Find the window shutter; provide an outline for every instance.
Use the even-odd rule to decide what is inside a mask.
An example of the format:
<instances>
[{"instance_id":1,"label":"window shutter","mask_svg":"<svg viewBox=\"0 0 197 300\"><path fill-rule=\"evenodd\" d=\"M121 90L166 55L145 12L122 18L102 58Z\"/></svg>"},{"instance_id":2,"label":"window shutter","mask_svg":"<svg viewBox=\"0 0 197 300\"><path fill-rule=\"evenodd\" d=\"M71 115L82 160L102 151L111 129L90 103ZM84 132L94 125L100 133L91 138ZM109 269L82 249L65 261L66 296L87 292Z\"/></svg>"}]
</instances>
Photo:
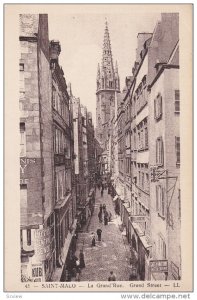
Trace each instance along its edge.
<instances>
[{"instance_id":1,"label":"window shutter","mask_svg":"<svg viewBox=\"0 0 197 300\"><path fill-rule=\"evenodd\" d=\"M158 186L156 186L156 211L160 210L159 209L158 204Z\"/></svg>"},{"instance_id":2,"label":"window shutter","mask_svg":"<svg viewBox=\"0 0 197 300\"><path fill-rule=\"evenodd\" d=\"M159 101L160 99L159 104L160 112L159 116L162 116L162 96L160 94L160 98Z\"/></svg>"},{"instance_id":3,"label":"window shutter","mask_svg":"<svg viewBox=\"0 0 197 300\"><path fill-rule=\"evenodd\" d=\"M154 117L156 120L156 99L154 99Z\"/></svg>"},{"instance_id":4,"label":"window shutter","mask_svg":"<svg viewBox=\"0 0 197 300\"><path fill-rule=\"evenodd\" d=\"M161 148L160 147L161 155L161 161L160 162L162 166L164 162L164 151L163 142L162 138L160 138L160 142Z\"/></svg>"},{"instance_id":5,"label":"window shutter","mask_svg":"<svg viewBox=\"0 0 197 300\"><path fill-rule=\"evenodd\" d=\"M162 188L161 191L161 211L163 217L165 214L165 209L164 196L164 188Z\"/></svg>"}]
</instances>

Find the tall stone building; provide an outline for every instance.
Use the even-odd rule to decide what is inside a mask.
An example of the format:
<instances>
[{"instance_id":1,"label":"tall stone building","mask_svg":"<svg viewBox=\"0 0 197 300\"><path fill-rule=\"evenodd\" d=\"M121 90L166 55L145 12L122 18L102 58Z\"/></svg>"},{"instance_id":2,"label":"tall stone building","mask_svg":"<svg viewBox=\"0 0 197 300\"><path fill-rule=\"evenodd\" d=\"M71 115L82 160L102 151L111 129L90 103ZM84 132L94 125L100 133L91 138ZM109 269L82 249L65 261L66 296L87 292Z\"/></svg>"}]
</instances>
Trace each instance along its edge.
<instances>
[{"instance_id":1,"label":"tall stone building","mask_svg":"<svg viewBox=\"0 0 197 300\"><path fill-rule=\"evenodd\" d=\"M96 137L100 144L104 151L107 147L108 140L110 133L111 123L110 121L114 113L115 107L115 91L120 93L120 82L117 63L114 69L112 54L108 25L106 21L105 28L103 46L103 53L101 67L98 65L97 79L96 81L97 85L96 98L97 96L96 111Z\"/></svg>"},{"instance_id":2,"label":"tall stone building","mask_svg":"<svg viewBox=\"0 0 197 300\"><path fill-rule=\"evenodd\" d=\"M20 107L20 192L21 222L20 226L21 232L21 280L41 281L50 280L56 263L55 237L54 197L53 196L53 146L51 86L49 46L48 31L48 19L47 15L29 14L24 14L20 16L20 91L19 99Z\"/></svg>"},{"instance_id":3,"label":"tall stone building","mask_svg":"<svg viewBox=\"0 0 197 300\"><path fill-rule=\"evenodd\" d=\"M126 77L126 86L117 99L117 116L114 123L113 132L112 160L115 167L112 172L116 194L115 200L118 205L119 211L126 235L131 245L131 259L139 280L159 280L172 279L177 280L181 279L181 200L180 177L180 104L179 69L179 24L178 13L162 13L161 20L157 24L153 33L139 33L137 37L138 43L134 65L132 69L132 76Z\"/></svg>"},{"instance_id":4,"label":"tall stone building","mask_svg":"<svg viewBox=\"0 0 197 300\"><path fill-rule=\"evenodd\" d=\"M56 40L52 40L50 43L50 64L52 83L53 131L53 144L54 166L54 183L55 217L56 256L56 271L53 276L53 281L60 281L61 275L66 259L76 223L75 217L76 213L75 181L73 169L73 160L74 148L73 131L72 112L70 102L70 97L68 93L66 81L64 77L64 73L61 66L59 64L59 57L61 50L60 42Z\"/></svg>"},{"instance_id":5,"label":"tall stone building","mask_svg":"<svg viewBox=\"0 0 197 300\"><path fill-rule=\"evenodd\" d=\"M20 59L19 63L20 73L19 105L20 109L20 205L21 211L20 222L21 244L21 281L59 281L61 276L75 229L76 223L76 206L75 193L74 166L73 162L74 156L73 124L72 119L72 110L63 71L57 60L61 50L59 42L54 40L49 43L48 30L48 17L44 14L22 14L20 18Z\"/></svg>"}]
</instances>

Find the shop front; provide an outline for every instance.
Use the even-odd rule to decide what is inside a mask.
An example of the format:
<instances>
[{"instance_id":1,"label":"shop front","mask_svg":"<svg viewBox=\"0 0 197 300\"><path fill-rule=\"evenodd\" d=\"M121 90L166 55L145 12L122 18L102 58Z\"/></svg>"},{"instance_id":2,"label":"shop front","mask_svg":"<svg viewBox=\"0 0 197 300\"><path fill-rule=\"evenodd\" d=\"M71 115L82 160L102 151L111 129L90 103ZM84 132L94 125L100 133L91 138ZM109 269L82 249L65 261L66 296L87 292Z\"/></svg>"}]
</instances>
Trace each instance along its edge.
<instances>
[{"instance_id":1,"label":"shop front","mask_svg":"<svg viewBox=\"0 0 197 300\"><path fill-rule=\"evenodd\" d=\"M21 230L22 237L21 260L21 281L23 282L30 281L35 282L50 281L55 268L55 250L54 237L52 231L55 228L51 227L42 228L41 224L38 228L25 229Z\"/></svg>"},{"instance_id":2,"label":"shop front","mask_svg":"<svg viewBox=\"0 0 197 300\"><path fill-rule=\"evenodd\" d=\"M137 267L138 279L142 281L151 279L150 278L149 269L149 264L151 253L151 247L152 247L149 236L148 237L145 233L145 221L144 216L133 216L129 219L131 220L130 225L131 223L131 246L132 250L135 254L137 259Z\"/></svg>"},{"instance_id":3,"label":"shop front","mask_svg":"<svg viewBox=\"0 0 197 300\"><path fill-rule=\"evenodd\" d=\"M72 238L75 233L76 228L77 220L72 218L72 213L71 209L72 199L71 194L69 194L61 201L63 202L58 202L55 207L56 229L56 269L53 275L53 281L59 281L61 276L68 252Z\"/></svg>"}]
</instances>

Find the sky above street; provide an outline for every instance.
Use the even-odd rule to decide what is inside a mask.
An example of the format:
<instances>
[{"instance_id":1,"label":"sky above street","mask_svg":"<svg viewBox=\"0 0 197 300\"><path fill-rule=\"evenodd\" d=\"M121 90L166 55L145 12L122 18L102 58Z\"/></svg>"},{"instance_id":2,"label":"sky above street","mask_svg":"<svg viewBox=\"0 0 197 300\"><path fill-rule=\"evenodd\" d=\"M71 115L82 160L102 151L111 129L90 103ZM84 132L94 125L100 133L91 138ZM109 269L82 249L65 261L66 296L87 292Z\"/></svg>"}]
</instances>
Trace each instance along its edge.
<instances>
[{"instance_id":1,"label":"sky above street","mask_svg":"<svg viewBox=\"0 0 197 300\"><path fill-rule=\"evenodd\" d=\"M117 59L119 71L121 90L124 89L125 77L131 75L132 68L134 63L137 44L137 34L140 32L153 32L155 26L160 17L160 13L152 11L147 13L143 10L133 10L131 5L131 11L126 11L123 13L110 13L109 10L105 13L86 13L83 9L81 13L63 12L54 12L48 14L49 22L49 38L59 40L61 45L61 53L59 58L59 62L63 69L65 77L67 83L71 81L73 96L81 98L81 103L87 106L88 110L92 112L93 116L93 120L95 125L96 103L96 79L98 62L101 65L103 40L104 36L105 21L107 18L110 36L113 59L113 64Z\"/></svg>"}]
</instances>

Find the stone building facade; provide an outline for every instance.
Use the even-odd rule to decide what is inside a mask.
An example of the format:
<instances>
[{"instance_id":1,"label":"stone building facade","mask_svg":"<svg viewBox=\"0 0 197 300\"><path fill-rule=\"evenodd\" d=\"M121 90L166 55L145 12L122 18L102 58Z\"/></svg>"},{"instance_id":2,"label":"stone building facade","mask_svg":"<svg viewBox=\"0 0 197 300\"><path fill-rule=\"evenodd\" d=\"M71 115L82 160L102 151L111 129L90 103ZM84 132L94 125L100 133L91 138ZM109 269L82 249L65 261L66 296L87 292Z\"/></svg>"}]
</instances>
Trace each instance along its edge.
<instances>
[{"instance_id":1,"label":"stone building facade","mask_svg":"<svg viewBox=\"0 0 197 300\"><path fill-rule=\"evenodd\" d=\"M87 223L87 221L93 212L94 200L94 195L95 177L96 169L95 150L94 127L92 121L92 115L87 110L87 108L80 103L80 99L75 97L71 94L73 113L74 139L75 166L75 178L76 188L77 210L77 218L81 228Z\"/></svg>"},{"instance_id":2,"label":"stone building facade","mask_svg":"<svg viewBox=\"0 0 197 300\"><path fill-rule=\"evenodd\" d=\"M54 177L55 221L56 252L56 264L57 270L53 278L58 281L60 278L61 272L65 263L69 248L76 225L76 221L75 217L76 213L76 208L75 183L73 164L74 143L73 136L73 130L72 113L69 96L63 70L59 64L59 55L61 51L61 47L59 41L53 39L50 43L50 64L52 83L52 95L53 117L53 144L54 166Z\"/></svg>"},{"instance_id":3,"label":"stone building facade","mask_svg":"<svg viewBox=\"0 0 197 300\"><path fill-rule=\"evenodd\" d=\"M158 260L166 260L168 263L168 274L159 274L155 273L151 274L151 278L158 279L165 279L165 275L169 279L177 280L181 278L181 202L180 175L180 97L179 74L179 20L178 14L162 14L161 21L157 25L150 46L149 67L150 71L149 84L149 102L150 106L149 113L149 122L150 132L149 136L150 144L150 153L149 162L151 169L150 192L151 221L152 258Z\"/></svg>"},{"instance_id":4,"label":"stone building facade","mask_svg":"<svg viewBox=\"0 0 197 300\"><path fill-rule=\"evenodd\" d=\"M53 147L52 143L53 139L52 122L51 85L49 48L47 15L32 15L20 15L20 34L19 38L20 44L20 94L19 98L20 110L20 185L21 229L21 278L23 282L29 279L35 281L50 280L56 263L55 233L54 203L53 190Z\"/></svg>"},{"instance_id":5,"label":"stone building facade","mask_svg":"<svg viewBox=\"0 0 197 300\"><path fill-rule=\"evenodd\" d=\"M75 218L76 210L74 171L73 159L74 155L74 147L72 123L72 112L69 101L69 97L63 71L58 62L58 57L61 49L58 41L49 42L48 33L48 17L44 14L37 15L23 14L20 18L20 60L19 64L20 70L20 87L19 94L20 116L20 173L21 241L21 281L52 281L60 280L61 275L71 240L74 233L76 222Z\"/></svg>"},{"instance_id":6,"label":"stone building facade","mask_svg":"<svg viewBox=\"0 0 197 300\"><path fill-rule=\"evenodd\" d=\"M115 112L111 122L108 140L112 139L111 148L111 179L116 196L114 200L117 204L124 231L131 246L131 257L138 280L181 279L181 201L180 178L180 126L179 122L180 108L179 75L179 29L178 14L164 13L157 24L153 33L138 33L137 40L136 58L132 70L132 76L126 76L125 87L122 92L115 95ZM160 269L160 264L164 265L163 271L154 272L154 268ZM108 149L105 144L105 153Z\"/></svg>"}]
</instances>

